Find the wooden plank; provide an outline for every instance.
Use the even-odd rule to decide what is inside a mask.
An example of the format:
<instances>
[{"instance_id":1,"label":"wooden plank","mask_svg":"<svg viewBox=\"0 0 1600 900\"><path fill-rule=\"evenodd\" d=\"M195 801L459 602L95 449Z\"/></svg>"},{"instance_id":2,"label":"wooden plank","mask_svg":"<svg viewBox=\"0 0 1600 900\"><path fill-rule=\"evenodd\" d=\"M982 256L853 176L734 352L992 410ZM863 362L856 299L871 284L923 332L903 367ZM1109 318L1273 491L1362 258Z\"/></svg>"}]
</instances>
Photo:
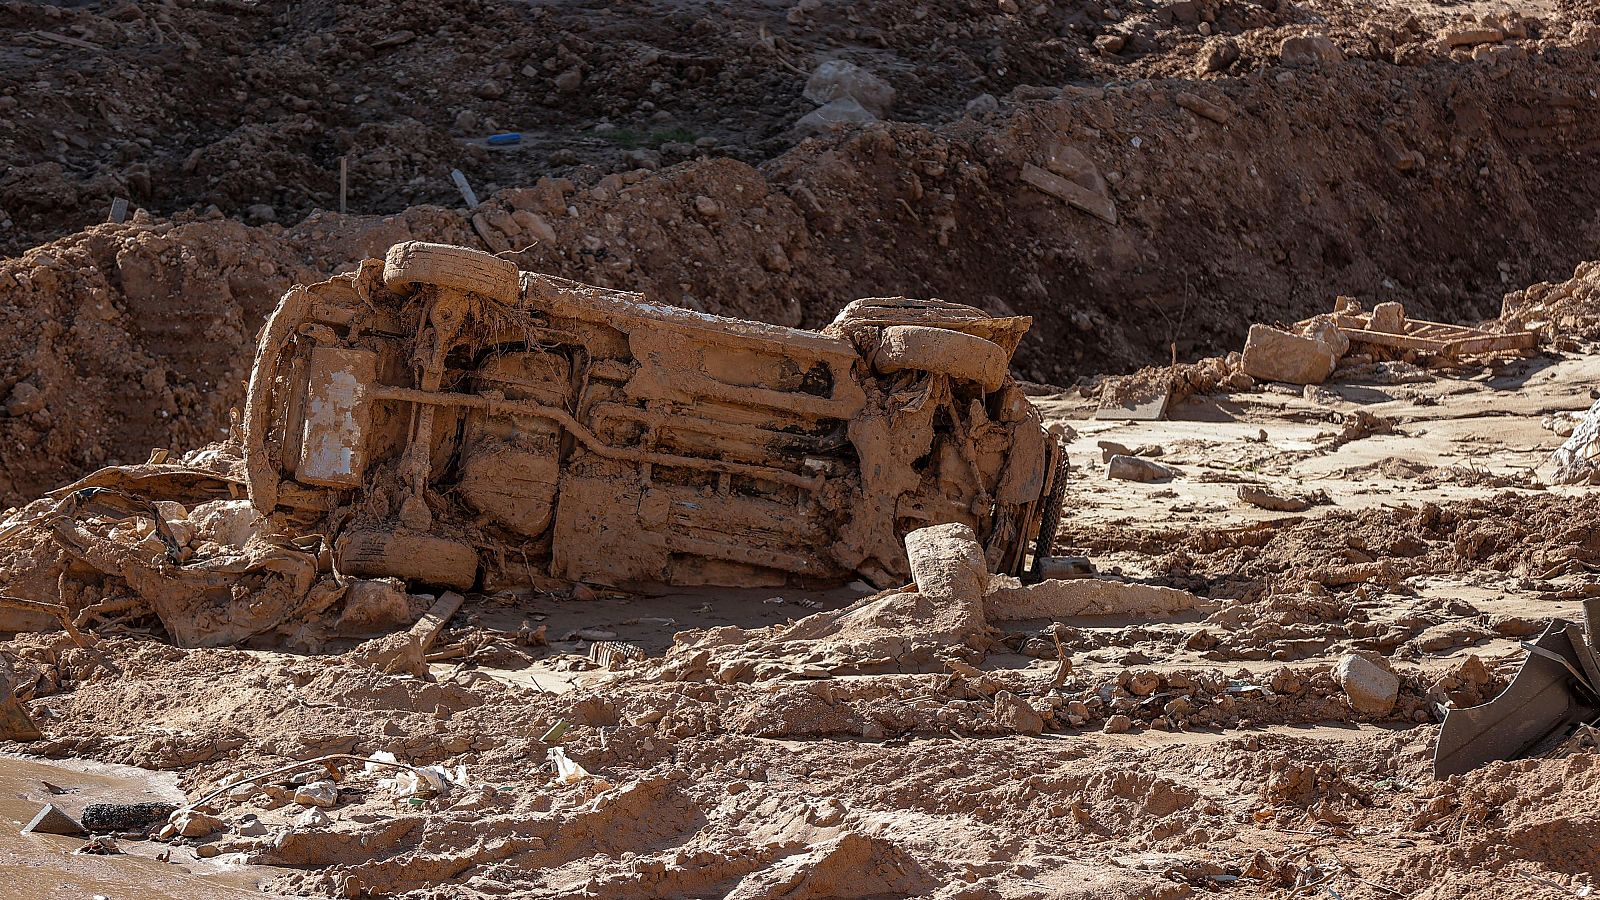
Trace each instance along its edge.
<instances>
[{"instance_id":1,"label":"wooden plank","mask_svg":"<svg viewBox=\"0 0 1600 900\"><path fill-rule=\"evenodd\" d=\"M1026 162L1021 173L1022 180L1039 190L1064 202L1073 207L1113 225L1118 221L1114 202L1110 197L1093 193L1074 182Z\"/></svg>"}]
</instances>

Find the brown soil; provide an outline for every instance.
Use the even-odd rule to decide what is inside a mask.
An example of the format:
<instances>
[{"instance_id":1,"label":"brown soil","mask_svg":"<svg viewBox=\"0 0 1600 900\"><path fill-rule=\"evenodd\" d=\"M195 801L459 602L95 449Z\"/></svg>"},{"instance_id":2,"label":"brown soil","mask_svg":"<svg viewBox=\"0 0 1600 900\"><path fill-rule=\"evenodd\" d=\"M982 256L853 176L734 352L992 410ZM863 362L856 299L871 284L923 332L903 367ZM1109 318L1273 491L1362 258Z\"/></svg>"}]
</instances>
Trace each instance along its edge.
<instances>
[{"instance_id":1,"label":"brown soil","mask_svg":"<svg viewBox=\"0 0 1600 900\"><path fill-rule=\"evenodd\" d=\"M392 752L403 762L466 768L467 786L412 798L347 765L326 822L295 801L288 774L216 802L225 829L169 848L276 866L267 890L316 896L1153 897L1535 898L1593 890L1596 781L1592 746L1434 781L1428 767L1440 709L1494 696L1549 616L1576 618L1600 549L1589 489L1543 486L1540 465L1559 441L1540 420L1589 407L1600 338L1600 166L1600 11L1569 0L1521 8L1530 21L1484 4L945 0L759 5L296 2L77 3L0 2L0 404L0 504L20 504L104 464L144 461L152 448L192 449L227 433L263 318L290 283L315 281L408 238L481 246L533 269L708 311L815 328L857 296L932 296L1037 319L1016 360L1048 422L1070 429L1076 481L1060 542L1130 581L1194 592L1189 612L995 623L975 633L873 618L833 632L855 592L527 593L469 597L425 678L379 674L342 644L314 657L238 649L176 650L141 619L103 626L85 650L59 634L19 635L0 648L46 741L7 750L173 771L190 800L242 776L330 753ZM1329 309L1334 296L1403 301L1413 317L1538 325L1553 356L1449 370L1381 360L1310 390L1230 385L1227 363L1251 322L1291 322ZM837 56L885 77L899 94L884 124L803 137L804 73ZM1402 679L1398 703L1384 716L1357 713L1330 673L1346 651L1382 654ZM1166 485L1103 480L1096 439L1154 447L1183 474ZM1024 174L1077 151L1088 163L1074 183L1115 208L1113 224L1032 187ZM1171 421L1130 424L1091 418L1101 401L1173 386ZM1442 47L1435 34L1490 14L1512 38L1477 49ZM1292 517L1240 503L1241 484L1331 500ZM649 658L614 674L583 661L594 639L637 643ZM1327 34L1344 61L1292 66L1279 48L1304 34ZM545 756L555 744L597 777L560 784ZM468 211L447 175L466 173L484 204ZM135 207L126 224L100 224L119 195ZM349 214L337 214L339 158L349 169ZM520 145L485 145L499 131L521 131ZM1154 364L1132 383L1097 380Z\"/></svg>"}]
</instances>

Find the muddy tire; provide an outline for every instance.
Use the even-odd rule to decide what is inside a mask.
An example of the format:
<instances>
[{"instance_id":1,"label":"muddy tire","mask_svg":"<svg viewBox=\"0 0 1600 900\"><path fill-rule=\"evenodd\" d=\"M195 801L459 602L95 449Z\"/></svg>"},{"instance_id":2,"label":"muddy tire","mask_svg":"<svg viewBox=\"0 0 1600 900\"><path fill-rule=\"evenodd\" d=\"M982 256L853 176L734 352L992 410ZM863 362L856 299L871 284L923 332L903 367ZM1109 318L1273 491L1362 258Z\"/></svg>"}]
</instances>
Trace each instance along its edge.
<instances>
[{"instance_id":1,"label":"muddy tire","mask_svg":"<svg viewBox=\"0 0 1600 900\"><path fill-rule=\"evenodd\" d=\"M879 348L872 355L872 367L879 372L888 375L905 369L945 375L958 380L978 382L987 392L998 389L1004 381L1009 363L1009 354L999 345L983 338L957 331L927 326L899 325L884 328Z\"/></svg>"},{"instance_id":2,"label":"muddy tire","mask_svg":"<svg viewBox=\"0 0 1600 900\"><path fill-rule=\"evenodd\" d=\"M388 289L402 294L409 293L414 286L424 284L471 293L506 304L514 304L520 294L520 278L516 264L481 251L449 245L412 241L392 245L386 256L383 279Z\"/></svg>"}]
</instances>

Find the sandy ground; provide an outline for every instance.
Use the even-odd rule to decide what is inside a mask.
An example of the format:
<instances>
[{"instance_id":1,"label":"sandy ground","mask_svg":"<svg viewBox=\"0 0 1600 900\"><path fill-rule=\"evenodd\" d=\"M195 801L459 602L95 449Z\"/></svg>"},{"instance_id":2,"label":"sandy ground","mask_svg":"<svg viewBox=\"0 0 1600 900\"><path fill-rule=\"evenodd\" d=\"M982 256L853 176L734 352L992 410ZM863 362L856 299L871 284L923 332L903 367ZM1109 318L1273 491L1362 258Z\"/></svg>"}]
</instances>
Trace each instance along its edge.
<instances>
[{"instance_id":1,"label":"sandy ground","mask_svg":"<svg viewBox=\"0 0 1600 900\"><path fill-rule=\"evenodd\" d=\"M137 635L106 636L88 653L53 635L21 636L0 648L35 693L30 705L48 737L27 752L174 771L189 798L292 760L387 751L408 762L462 768L448 792L413 796L350 763L299 780L337 779L338 803L323 810L296 801L292 774L226 792L210 805L222 830L168 845L178 864L194 855L277 867L264 889L319 896L1144 897L1516 897L1582 895L1593 871L1592 754L1501 764L1436 783L1428 769L1441 708L1490 698L1523 656L1515 644L1553 615L1574 616L1596 547L1593 502L1582 489L1543 487L1537 470L1560 439L1540 422L1588 407L1600 357L1573 354L1442 373L1387 363L1299 393L1273 386L1181 403L1168 421L1128 423L1093 419L1094 403L1074 393L1038 399L1049 420L1072 428L1076 480L1061 540L1125 579L1192 590L1203 602L1180 614L994 622L966 633L938 617L897 624L860 592L737 591L637 597L588 592L471 598L442 640L428 680L378 674L347 656L304 657L239 650L182 651ZM1357 714L1329 672L1348 650L1380 652L1403 679L1399 703L1385 716ZM1155 485L1105 480L1097 441L1159 449L1183 475ZM1240 483L1328 498L1299 515L1263 511L1237 499ZM613 673L586 661L593 639L634 642L649 658ZM555 744L593 775L563 785L545 756ZM1381 416L1389 431L1342 440L1360 412ZM1382 571L1345 584L1328 572L1373 560ZM1062 674L1052 633L1061 638L1071 670Z\"/></svg>"}]
</instances>

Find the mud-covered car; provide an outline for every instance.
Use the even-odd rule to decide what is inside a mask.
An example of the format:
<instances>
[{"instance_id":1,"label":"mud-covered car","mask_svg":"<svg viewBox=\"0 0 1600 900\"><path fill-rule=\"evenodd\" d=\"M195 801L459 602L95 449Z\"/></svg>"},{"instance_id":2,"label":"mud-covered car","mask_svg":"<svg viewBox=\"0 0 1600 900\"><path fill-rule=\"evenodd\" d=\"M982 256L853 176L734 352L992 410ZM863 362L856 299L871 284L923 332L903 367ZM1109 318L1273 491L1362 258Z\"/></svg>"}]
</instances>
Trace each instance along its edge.
<instances>
[{"instance_id":1,"label":"mud-covered car","mask_svg":"<svg viewBox=\"0 0 1600 900\"><path fill-rule=\"evenodd\" d=\"M907 580L903 535L929 523L962 522L976 529L995 572L1022 573L1033 556L1048 555L1058 512L1061 451L1006 368L1030 321L937 301L868 299L851 302L822 333L702 314L517 268L505 259L458 247L409 241L339 277L290 290L263 329L242 426L249 498L264 517L287 516L330 537L337 572L461 588L514 586L547 577L609 585L754 585L837 583L859 577L882 586Z\"/></svg>"}]
</instances>

